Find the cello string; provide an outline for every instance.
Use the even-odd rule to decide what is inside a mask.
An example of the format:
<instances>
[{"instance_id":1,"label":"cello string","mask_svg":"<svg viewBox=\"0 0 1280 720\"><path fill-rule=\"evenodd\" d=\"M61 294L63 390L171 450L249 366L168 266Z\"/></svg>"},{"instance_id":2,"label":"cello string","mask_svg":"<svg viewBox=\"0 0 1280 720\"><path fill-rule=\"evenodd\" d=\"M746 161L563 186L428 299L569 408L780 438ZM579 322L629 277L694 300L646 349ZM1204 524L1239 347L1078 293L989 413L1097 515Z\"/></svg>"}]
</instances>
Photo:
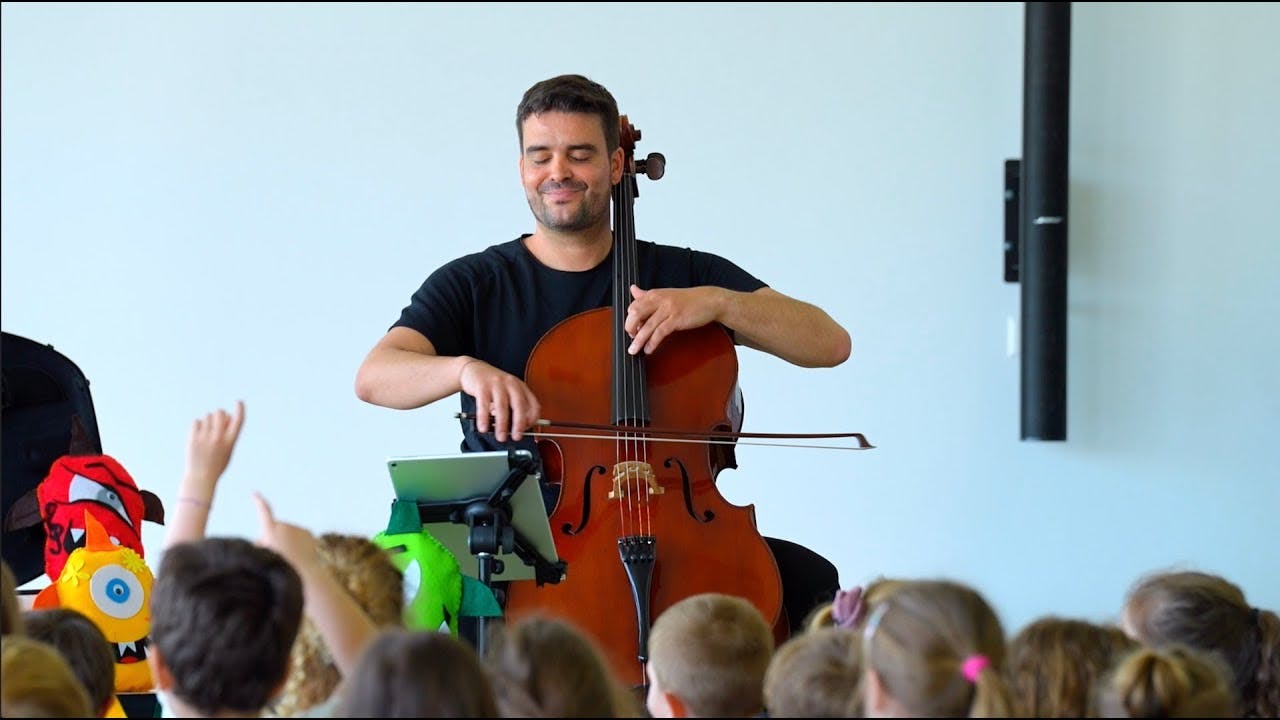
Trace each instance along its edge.
<instances>
[{"instance_id":1,"label":"cello string","mask_svg":"<svg viewBox=\"0 0 1280 720\"><path fill-rule=\"evenodd\" d=\"M627 337L622 327L625 322L625 312L630 300L628 288L635 260L631 254L633 233L632 216L634 199L629 191L632 168L628 166L631 147L627 146L624 161L624 173L619 182L616 207L617 236L613 238L615 259L619 265L614 277L615 311L615 349L621 386L617 395L619 399L615 422L626 425L636 416L638 407L635 394L637 383L633 375L634 365L626 351ZM623 524L624 535L638 534L638 504L641 500L636 494L632 461L636 460L632 436L625 432L621 437L621 442L616 461L623 468L622 485L618 490L624 494L626 511Z\"/></svg>"},{"instance_id":2,"label":"cello string","mask_svg":"<svg viewBox=\"0 0 1280 720\"><path fill-rule=\"evenodd\" d=\"M650 474L654 472L649 456L651 447L647 434L637 435L637 445L641 450L641 455L644 462L645 474L637 479L637 488L643 503L643 517L645 524L642 534L653 535L653 503L656 498L650 494L649 480ZM633 258L632 267L632 277L625 291L630 298L630 285L639 286L639 268L638 245L634 211L631 215L632 228L629 237ZM646 427L651 421L651 409L647 401L640 404L644 411L641 421ZM636 366L642 373L645 369L647 360L643 353L636 353ZM638 393L644 393L647 400L647 373L645 373L641 383L637 383ZM638 195L638 177L632 186ZM632 201L634 207L635 198L633 196Z\"/></svg>"},{"instance_id":3,"label":"cello string","mask_svg":"<svg viewBox=\"0 0 1280 720\"><path fill-rule=\"evenodd\" d=\"M614 335L612 353L615 371L613 375L613 397L616 401L611 404L611 408L615 413L611 420L615 424L619 423L624 412L626 381L626 365L617 361L621 356L618 345L622 340L617 331L617 314L623 306L624 299L618 286L621 275L625 270L625 260L618 236L622 235L620 208L625 200L622 195L624 185L620 183L615 189L613 197L614 217L613 260L614 264L612 298L614 315L612 331ZM629 496L625 495L618 500L619 530L622 536L629 534L628 520L631 514ZM625 435L619 433L615 438L615 474L624 458ZM625 492L630 488L618 487L619 492Z\"/></svg>"},{"instance_id":4,"label":"cello string","mask_svg":"<svg viewBox=\"0 0 1280 720\"><path fill-rule=\"evenodd\" d=\"M624 311L631 303L630 288L638 279L638 253L636 240L634 211L636 179L633 156L627 160L627 172L621 181L623 205L619 210L621 237L615 238L625 262L621 276L621 287L617 289L622 300L618 311ZM627 353L623 348L622 353L623 364L626 369L628 408L628 421L639 424L645 420L642 416L647 404L643 402L644 384L642 374L642 359ZM627 474L627 494L632 500L635 534L648 534L651 528L647 490L647 483L634 464L629 464ZM637 434L629 434L625 460L647 463L648 458L643 451L645 447ZM617 340L625 345L630 341L624 331ZM625 311L620 321L625 323Z\"/></svg>"}]
</instances>

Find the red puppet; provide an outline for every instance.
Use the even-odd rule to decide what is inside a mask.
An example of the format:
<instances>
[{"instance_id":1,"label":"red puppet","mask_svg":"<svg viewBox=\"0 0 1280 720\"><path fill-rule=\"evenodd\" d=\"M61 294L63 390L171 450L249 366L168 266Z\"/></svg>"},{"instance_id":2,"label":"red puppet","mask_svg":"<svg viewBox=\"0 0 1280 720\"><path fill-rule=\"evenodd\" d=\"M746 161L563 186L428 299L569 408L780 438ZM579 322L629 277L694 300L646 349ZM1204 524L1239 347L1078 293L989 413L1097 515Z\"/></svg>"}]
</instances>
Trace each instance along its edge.
<instances>
[{"instance_id":1,"label":"red puppet","mask_svg":"<svg viewBox=\"0 0 1280 720\"><path fill-rule=\"evenodd\" d=\"M164 509L159 497L148 491L139 490L131 475L113 458L104 454L89 454L78 421L74 419L70 452L55 460L48 474L36 489L39 522L43 524L46 537L44 556L46 576L56 581L72 551L85 545L85 513L89 514L100 523L114 544L132 549L141 557L145 557L141 536L141 523L146 519L163 525ZM18 501L23 508L30 509L29 496ZM35 524L29 510L24 523Z\"/></svg>"}]
</instances>

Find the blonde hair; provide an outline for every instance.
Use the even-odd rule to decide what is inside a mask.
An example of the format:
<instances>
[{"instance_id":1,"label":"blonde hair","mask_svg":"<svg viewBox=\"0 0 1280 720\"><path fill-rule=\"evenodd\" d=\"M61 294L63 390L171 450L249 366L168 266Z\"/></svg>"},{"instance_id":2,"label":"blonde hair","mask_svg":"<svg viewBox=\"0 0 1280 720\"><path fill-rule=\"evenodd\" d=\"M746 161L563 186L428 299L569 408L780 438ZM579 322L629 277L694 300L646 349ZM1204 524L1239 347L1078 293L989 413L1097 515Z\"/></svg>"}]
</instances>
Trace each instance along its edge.
<instances>
[{"instance_id":1,"label":"blonde hair","mask_svg":"<svg viewBox=\"0 0 1280 720\"><path fill-rule=\"evenodd\" d=\"M857 692L862 672L861 634L851 628L821 627L792 638L778 648L767 669L763 688L765 705L770 717L805 717L832 718L861 716L861 706Z\"/></svg>"},{"instance_id":2,"label":"blonde hair","mask_svg":"<svg viewBox=\"0 0 1280 720\"><path fill-rule=\"evenodd\" d=\"M874 670L889 695L915 717L1009 717L1013 707L1006 684L1000 674L1005 654L1005 639L1000 622L991 607L975 589L952 581L911 581L900 586L872 611L865 628L864 661L868 670Z\"/></svg>"},{"instance_id":3,"label":"blonde hair","mask_svg":"<svg viewBox=\"0 0 1280 720\"><path fill-rule=\"evenodd\" d=\"M401 626L404 601L403 578L384 549L362 536L326 533L317 538L317 551L323 564L340 584L358 603L375 625L382 627L397 627ZM293 716L327 700L334 692L342 677L318 628L305 617L291 651L290 670L278 699L270 709L277 716Z\"/></svg>"},{"instance_id":4,"label":"blonde hair","mask_svg":"<svg viewBox=\"0 0 1280 720\"><path fill-rule=\"evenodd\" d=\"M54 648L46 643L18 635L5 635L1 641L0 674L3 678L0 688L0 717L88 718L96 714L86 691L63 656Z\"/></svg>"},{"instance_id":5,"label":"blonde hair","mask_svg":"<svg viewBox=\"0 0 1280 720\"><path fill-rule=\"evenodd\" d=\"M758 714L763 709L763 681L774 647L772 630L758 609L743 598L719 593L703 593L688 597L669 606L654 623L649 639L649 670L660 688L680 699L693 715L711 717L746 716Z\"/></svg>"},{"instance_id":6,"label":"blonde hair","mask_svg":"<svg viewBox=\"0 0 1280 720\"><path fill-rule=\"evenodd\" d=\"M1027 625L1009 642L1005 673L1019 712L1032 717L1049 718L1089 717L1094 688L1120 659L1137 647L1137 643L1125 636L1119 628L1099 625L1079 620L1046 617Z\"/></svg>"},{"instance_id":7,"label":"blonde hair","mask_svg":"<svg viewBox=\"0 0 1280 720\"><path fill-rule=\"evenodd\" d=\"M1179 645L1171 645L1162 649L1142 648L1129 655L1105 680L1098 693L1098 708L1103 717L1162 718L1223 717L1237 716L1236 699L1232 686L1230 671L1219 658Z\"/></svg>"}]
</instances>

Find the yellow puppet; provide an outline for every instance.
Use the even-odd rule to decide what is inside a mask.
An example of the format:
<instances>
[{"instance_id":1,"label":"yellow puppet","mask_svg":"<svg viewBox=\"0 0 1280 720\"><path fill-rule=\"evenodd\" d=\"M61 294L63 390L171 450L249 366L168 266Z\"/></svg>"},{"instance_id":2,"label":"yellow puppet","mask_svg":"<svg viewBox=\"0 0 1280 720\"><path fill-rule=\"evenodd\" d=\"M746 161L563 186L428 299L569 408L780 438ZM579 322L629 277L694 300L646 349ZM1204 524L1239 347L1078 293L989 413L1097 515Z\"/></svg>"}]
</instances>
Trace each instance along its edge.
<instances>
[{"instance_id":1,"label":"yellow puppet","mask_svg":"<svg viewBox=\"0 0 1280 720\"><path fill-rule=\"evenodd\" d=\"M132 549L113 544L104 527L91 514L85 513L86 544L70 554L57 580L39 593L34 602L34 608L64 607L80 612L96 623L111 644L116 656L115 685L117 693L152 691L154 686L146 657L151 622L150 603L153 575L140 555Z\"/></svg>"}]
</instances>

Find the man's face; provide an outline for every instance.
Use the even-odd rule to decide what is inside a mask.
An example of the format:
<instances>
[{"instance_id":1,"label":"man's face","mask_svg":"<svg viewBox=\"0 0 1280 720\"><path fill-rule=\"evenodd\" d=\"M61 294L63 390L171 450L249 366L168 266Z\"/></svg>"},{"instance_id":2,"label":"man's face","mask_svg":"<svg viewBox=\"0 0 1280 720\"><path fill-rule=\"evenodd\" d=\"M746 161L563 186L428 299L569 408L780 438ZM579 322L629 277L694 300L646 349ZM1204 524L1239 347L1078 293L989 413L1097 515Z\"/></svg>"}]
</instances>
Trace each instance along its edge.
<instances>
[{"instance_id":1,"label":"man's face","mask_svg":"<svg viewBox=\"0 0 1280 720\"><path fill-rule=\"evenodd\" d=\"M562 233L581 232L608 225L611 188L621 178L623 153L620 148L609 154L599 116L579 113L547 112L527 117L523 123L523 147L519 165L523 184L530 207L539 224L549 230Z\"/></svg>"}]
</instances>

